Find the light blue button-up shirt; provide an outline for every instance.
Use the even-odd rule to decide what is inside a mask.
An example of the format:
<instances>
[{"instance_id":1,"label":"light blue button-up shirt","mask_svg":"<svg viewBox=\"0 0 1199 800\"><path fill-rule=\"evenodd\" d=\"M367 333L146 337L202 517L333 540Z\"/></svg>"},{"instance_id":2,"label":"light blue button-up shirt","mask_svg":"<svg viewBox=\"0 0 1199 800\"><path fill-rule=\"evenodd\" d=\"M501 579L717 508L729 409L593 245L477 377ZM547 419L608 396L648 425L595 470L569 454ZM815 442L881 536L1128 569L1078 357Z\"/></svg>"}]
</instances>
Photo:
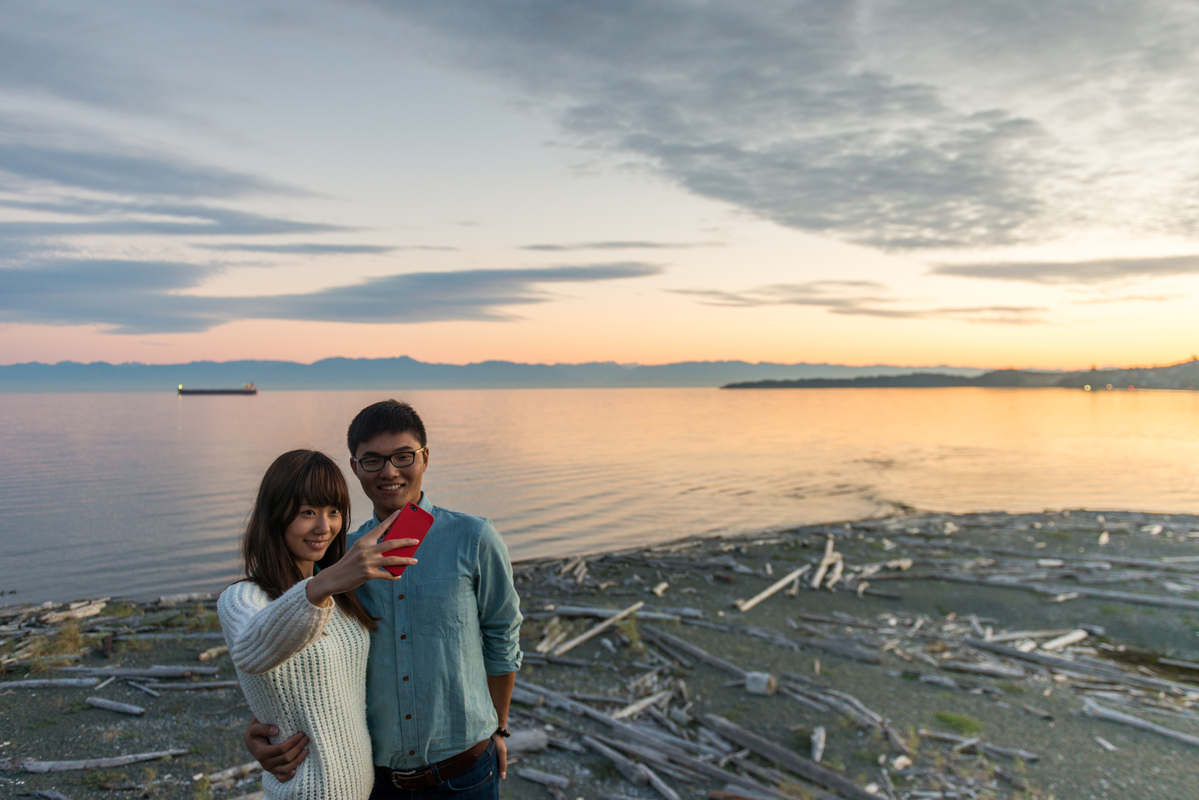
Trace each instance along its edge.
<instances>
[{"instance_id":1,"label":"light blue button-up shirt","mask_svg":"<svg viewBox=\"0 0 1199 800\"><path fill-rule=\"evenodd\" d=\"M434 516L434 523L417 551L418 564L407 568L399 581L370 580L355 591L368 612L378 619L378 629L372 633L367 672L367 718L375 765L409 771L448 758L493 735L499 721L488 690L486 676L517 672L521 664L519 632L522 619L506 546L490 520L435 507L423 493L418 505ZM347 548L381 522L373 516L348 537Z\"/></svg>"}]
</instances>

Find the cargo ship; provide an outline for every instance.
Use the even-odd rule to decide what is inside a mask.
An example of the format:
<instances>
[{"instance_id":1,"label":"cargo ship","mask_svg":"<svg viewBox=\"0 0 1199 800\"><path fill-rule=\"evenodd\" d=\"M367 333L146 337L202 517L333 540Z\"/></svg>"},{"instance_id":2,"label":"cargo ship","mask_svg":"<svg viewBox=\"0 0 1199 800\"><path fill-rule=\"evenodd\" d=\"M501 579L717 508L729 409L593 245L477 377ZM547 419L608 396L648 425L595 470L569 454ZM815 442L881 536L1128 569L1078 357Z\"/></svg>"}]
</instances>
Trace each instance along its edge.
<instances>
[{"instance_id":1,"label":"cargo ship","mask_svg":"<svg viewBox=\"0 0 1199 800\"><path fill-rule=\"evenodd\" d=\"M253 383L247 383L242 388L224 389L189 389L180 384L177 391L179 395L256 395L258 390Z\"/></svg>"}]
</instances>

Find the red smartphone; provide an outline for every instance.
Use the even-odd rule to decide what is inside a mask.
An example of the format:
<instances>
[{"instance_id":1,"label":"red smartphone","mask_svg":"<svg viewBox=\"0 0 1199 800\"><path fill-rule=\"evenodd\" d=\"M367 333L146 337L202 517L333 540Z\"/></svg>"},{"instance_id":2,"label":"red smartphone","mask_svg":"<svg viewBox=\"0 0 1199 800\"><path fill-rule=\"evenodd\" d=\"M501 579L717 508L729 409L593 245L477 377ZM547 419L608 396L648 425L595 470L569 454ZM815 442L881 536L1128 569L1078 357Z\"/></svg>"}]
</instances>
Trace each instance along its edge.
<instances>
[{"instance_id":1,"label":"red smartphone","mask_svg":"<svg viewBox=\"0 0 1199 800\"><path fill-rule=\"evenodd\" d=\"M384 537L383 541L395 539L418 539L418 545L399 548L382 553L386 557L413 557L434 522L434 516L414 503L409 503L402 511ZM384 566L387 571L398 577L405 571L406 565Z\"/></svg>"}]
</instances>

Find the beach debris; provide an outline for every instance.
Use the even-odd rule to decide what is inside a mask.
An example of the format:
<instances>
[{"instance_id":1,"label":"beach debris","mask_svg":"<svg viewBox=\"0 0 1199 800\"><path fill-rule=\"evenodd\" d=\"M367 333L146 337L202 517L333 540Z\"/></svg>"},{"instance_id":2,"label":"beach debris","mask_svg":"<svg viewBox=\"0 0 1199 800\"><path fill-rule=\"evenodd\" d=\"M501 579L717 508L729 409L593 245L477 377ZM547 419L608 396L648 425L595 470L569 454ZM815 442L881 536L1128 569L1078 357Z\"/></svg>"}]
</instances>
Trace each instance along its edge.
<instances>
[{"instance_id":1,"label":"beach debris","mask_svg":"<svg viewBox=\"0 0 1199 800\"><path fill-rule=\"evenodd\" d=\"M810 737L811 751L811 760L815 763L819 764L822 759L826 743L827 736L826 729L822 726L817 726L813 731Z\"/></svg>"},{"instance_id":2,"label":"beach debris","mask_svg":"<svg viewBox=\"0 0 1199 800\"><path fill-rule=\"evenodd\" d=\"M838 793L848 800L875 800L872 795L845 777L795 753L724 718L713 714L703 714L698 717L700 723L722 737L742 746L811 782Z\"/></svg>"},{"instance_id":3,"label":"beach debris","mask_svg":"<svg viewBox=\"0 0 1199 800\"><path fill-rule=\"evenodd\" d=\"M1040 649L1046 651L1053 651L1060 650L1072 644L1080 642L1088 637L1088 632L1079 628L1068 633L1041 644Z\"/></svg>"},{"instance_id":4,"label":"beach debris","mask_svg":"<svg viewBox=\"0 0 1199 800\"><path fill-rule=\"evenodd\" d=\"M95 601L81 601L69 604L67 610L47 613L39 618L42 622L48 624L56 624L70 620L78 620L100 615L110 598L103 598Z\"/></svg>"},{"instance_id":5,"label":"beach debris","mask_svg":"<svg viewBox=\"0 0 1199 800\"><path fill-rule=\"evenodd\" d=\"M951 660L938 663L940 667L946 670L1007 679L1019 679L1025 677L1026 673L1024 669L1013 665L1007 665L995 662L970 662Z\"/></svg>"},{"instance_id":6,"label":"beach debris","mask_svg":"<svg viewBox=\"0 0 1199 800\"><path fill-rule=\"evenodd\" d=\"M745 680L745 687L747 692L758 695L774 695L778 688L778 681L773 675L763 672L750 671L746 673Z\"/></svg>"},{"instance_id":7,"label":"beach debris","mask_svg":"<svg viewBox=\"0 0 1199 800\"><path fill-rule=\"evenodd\" d=\"M1107 740L1100 736L1095 736L1094 738L1096 742L1108 752L1116 752L1119 748Z\"/></svg>"},{"instance_id":8,"label":"beach debris","mask_svg":"<svg viewBox=\"0 0 1199 800\"><path fill-rule=\"evenodd\" d=\"M241 687L237 680L227 681L201 681L178 683L165 683L157 681L145 684L141 687L159 692L165 691L172 692L191 692L223 690ZM131 685L132 681L126 681Z\"/></svg>"},{"instance_id":9,"label":"beach debris","mask_svg":"<svg viewBox=\"0 0 1199 800\"><path fill-rule=\"evenodd\" d=\"M508 759L510 763L518 759L524 758L533 754L546 751L549 746L550 738L544 729L536 728L514 728L506 742Z\"/></svg>"},{"instance_id":10,"label":"beach debris","mask_svg":"<svg viewBox=\"0 0 1199 800\"><path fill-rule=\"evenodd\" d=\"M650 707L667 701L674 693L673 688L661 691L632 703L612 713L611 718L617 720L635 716Z\"/></svg>"},{"instance_id":11,"label":"beach debris","mask_svg":"<svg viewBox=\"0 0 1199 800\"><path fill-rule=\"evenodd\" d=\"M65 667L59 668L59 672L67 672L89 677L105 677L112 676L120 678L189 678L195 676L215 676L220 672L218 667L197 667L189 665L177 666L155 665L148 668L92 667Z\"/></svg>"},{"instance_id":12,"label":"beach debris","mask_svg":"<svg viewBox=\"0 0 1199 800\"><path fill-rule=\"evenodd\" d=\"M203 662L228 654L229 651L227 646L222 645L205 650L198 655L197 660Z\"/></svg>"},{"instance_id":13,"label":"beach debris","mask_svg":"<svg viewBox=\"0 0 1199 800\"><path fill-rule=\"evenodd\" d=\"M570 779L531 768L520 768L516 771L518 776L526 780L537 783L545 787L556 800L566 800L563 792L570 784Z\"/></svg>"},{"instance_id":14,"label":"beach debris","mask_svg":"<svg viewBox=\"0 0 1199 800\"><path fill-rule=\"evenodd\" d=\"M214 601L218 599L216 594L205 592L199 593L188 593L160 596L156 603L161 606L172 606L187 603Z\"/></svg>"},{"instance_id":15,"label":"beach debris","mask_svg":"<svg viewBox=\"0 0 1199 800\"><path fill-rule=\"evenodd\" d=\"M254 761L215 772L206 775L202 773L192 776L193 782L197 782L207 777L210 789L227 789L232 788L243 779L261 773L262 769L258 762Z\"/></svg>"},{"instance_id":16,"label":"beach debris","mask_svg":"<svg viewBox=\"0 0 1199 800\"><path fill-rule=\"evenodd\" d=\"M1060 629L1006 628L978 606L927 613L873 602L869 582L951 579L957 582L1123 604L1131 593L1089 594L1131 587L1095 585L1143 582L1152 601L1187 600L1199 589L1199 557L1182 555L1151 559L1096 552L1094 513L1074 517L1083 537L1064 547L1047 513L1038 541L1015 532L1030 532L1031 522L1000 514L963 516L966 534L947 539L945 515L903 513L889 518L756 536L701 539L638 550L513 565L527 602L524 659L532 676L540 665L585 668L585 672L549 671L546 677L559 693L520 679L513 693L514 736L507 742L512 762L552 751L594 754L612 764L619 778L673 800L681 793L727 799L785 800L796 795L846 798L701 721L736 695L689 696L687 670L715 668L749 693L773 691L801 707L795 748L887 798L995 797L1029 786L1019 769L996 769L991 757L1036 761L1038 753L992 744L980 728L958 730L939 718L935 726L954 733L919 729L926 745L916 754L884 714L898 713L905 726L913 721L905 697L934 701L932 689L988 696L990 703L969 708L991 731L1020 730L1010 713L1051 721L1088 700L1102 711L1086 713L1095 747L1115 747L1100 734L1105 724L1133 724L1108 715L1124 714L1142 727L1156 714L1199 722L1199 660L1161 658L1106 639L1103 628L1082 622ZM111 659L117 639L218 638L209 599L183 609L119 599L95 615L58 623L89 637L82 654L101 649ZM152 694L236 691L238 684L195 666L136 667L149 657L69 672L55 684L29 682L28 689L83 689L77 700L120 679ZM43 643L21 654L21 660L77 657L44 655L57 630L41 618L73 608L47 604L0 609L0 658L6 663L36 637ZM795 597L806 587L844 590L838 598L822 594L783 617L780 606L759 608L757 626L740 617L783 590ZM712 582L714 571L745 576L746 585L766 587L726 612L717 607L733 600L704 595L728 589ZM772 744L770 708L747 696L735 724ZM598 593L610 597L653 594L636 612L587 604ZM581 630L602 644L575 658L554 653ZM870 747L842 766L852 726ZM703 598L705 608L667 608L664 596ZM874 674L841 659L879 665L888 653L901 663ZM1137 530L1141 520L1112 519L1110 536ZM877 682L908 680L912 691L878 692ZM1052 693L1055 705L1043 708L1014 699ZM824 555L795 563L800 547L820 548ZM221 640L193 648L192 655L223 651ZM780 549L754 554L758 540L781 543ZM763 655L758 642L799 653ZM576 793L614 800L620 796L580 787ZM856 681L869 704L841 690ZM626 625L590 632L622 613ZM1133 743L1121 747L1135 760L1142 745ZM827 559L823 577L813 582L814 571ZM1040 770L1053 769L1049 752ZM1094 613L1080 602L1076 614Z\"/></svg>"},{"instance_id":17,"label":"beach debris","mask_svg":"<svg viewBox=\"0 0 1199 800\"><path fill-rule=\"evenodd\" d=\"M126 680L125 684L137 690L156 698L161 696L160 692L146 685L130 680Z\"/></svg>"},{"instance_id":18,"label":"beach debris","mask_svg":"<svg viewBox=\"0 0 1199 800\"><path fill-rule=\"evenodd\" d=\"M1050 712L1028 704L1021 704L1021 707L1029 713L1042 719L1047 720L1052 720L1054 715Z\"/></svg>"},{"instance_id":19,"label":"beach debris","mask_svg":"<svg viewBox=\"0 0 1199 800\"><path fill-rule=\"evenodd\" d=\"M1174 659L1163 657L1159 657L1156 662L1163 665L1182 668L1192 670L1199 670L1199 663Z\"/></svg>"},{"instance_id":20,"label":"beach debris","mask_svg":"<svg viewBox=\"0 0 1199 800\"><path fill-rule=\"evenodd\" d=\"M1090 697L1085 697L1084 702L1083 715L1109 721L1151 732L1199 747L1199 737L1159 725L1128 714L1103 707Z\"/></svg>"},{"instance_id":21,"label":"beach debris","mask_svg":"<svg viewBox=\"0 0 1199 800\"><path fill-rule=\"evenodd\" d=\"M826 574L829 568L843 560L843 556L835 551L835 538L830 534L826 540L825 549L822 557L818 563L814 574L809 585L813 589L820 589Z\"/></svg>"},{"instance_id":22,"label":"beach debris","mask_svg":"<svg viewBox=\"0 0 1199 800\"><path fill-rule=\"evenodd\" d=\"M953 746L954 752L962 752L981 751L989 755L999 755L1029 761L1035 761L1041 759L1039 754L1016 748L1003 747L987 742L976 736L970 737L919 728L918 735L923 739L927 739L949 743Z\"/></svg>"},{"instance_id":23,"label":"beach debris","mask_svg":"<svg viewBox=\"0 0 1199 800\"><path fill-rule=\"evenodd\" d=\"M8 689L34 689L57 688L89 688L96 687L99 682L99 678L81 678L79 679L35 679L0 682L0 691Z\"/></svg>"},{"instance_id":24,"label":"beach debris","mask_svg":"<svg viewBox=\"0 0 1199 800\"><path fill-rule=\"evenodd\" d=\"M124 714L135 716L141 716L146 713L145 709L138 706L112 701L106 699L95 697L88 697L85 701L89 706Z\"/></svg>"},{"instance_id":25,"label":"beach debris","mask_svg":"<svg viewBox=\"0 0 1199 800\"><path fill-rule=\"evenodd\" d=\"M546 623L541 641L534 648L537 653L547 653L563 641L569 635L569 629L563 625L559 616L555 614Z\"/></svg>"},{"instance_id":26,"label":"beach debris","mask_svg":"<svg viewBox=\"0 0 1199 800\"><path fill-rule=\"evenodd\" d=\"M555 656L561 656L575 647L612 627L627 617L635 613L644 606L644 601L638 601L574 638L555 647L551 653Z\"/></svg>"},{"instance_id":27,"label":"beach debris","mask_svg":"<svg viewBox=\"0 0 1199 800\"><path fill-rule=\"evenodd\" d=\"M27 759L20 762L21 768L30 773L41 773L99 769L109 769L144 762L188 754L188 749L170 749L166 750L106 758L68 761L41 761Z\"/></svg>"},{"instance_id":28,"label":"beach debris","mask_svg":"<svg viewBox=\"0 0 1199 800\"><path fill-rule=\"evenodd\" d=\"M772 596L784 588L795 583L804 574L811 569L811 565L806 565L789 573L758 594L748 600L737 599L732 603L738 610L745 612L751 609L764 600Z\"/></svg>"},{"instance_id":29,"label":"beach debris","mask_svg":"<svg viewBox=\"0 0 1199 800\"><path fill-rule=\"evenodd\" d=\"M648 776L643 765L637 764L623 755L591 736L583 735L580 740L584 746L593 750L611 761L619 773L636 786L643 785L648 782Z\"/></svg>"},{"instance_id":30,"label":"beach debris","mask_svg":"<svg viewBox=\"0 0 1199 800\"><path fill-rule=\"evenodd\" d=\"M640 632L652 642L660 646L679 651L700 661L720 669L741 679L745 678L747 671L724 659L720 658L685 640L654 627L647 625L640 625Z\"/></svg>"}]
</instances>

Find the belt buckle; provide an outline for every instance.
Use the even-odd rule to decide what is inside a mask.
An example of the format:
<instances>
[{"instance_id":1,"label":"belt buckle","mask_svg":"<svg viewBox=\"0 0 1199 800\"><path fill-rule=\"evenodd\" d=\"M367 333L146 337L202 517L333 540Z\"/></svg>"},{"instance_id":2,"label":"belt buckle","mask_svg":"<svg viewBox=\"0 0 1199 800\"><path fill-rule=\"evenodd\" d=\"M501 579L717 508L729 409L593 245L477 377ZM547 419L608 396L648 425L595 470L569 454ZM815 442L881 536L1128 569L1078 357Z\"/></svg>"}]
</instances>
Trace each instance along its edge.
<instances>
[{"instance_id":1,"label":"belt buckle","mask_svg":"<svg viewBox=\"0 0 1199 800\"><path fill-rule=\"evenodd\" d=\"M403 790L406 788L401 785L402 781L414 779L426 769L424 768L408 771L392 770L391 780L395 788Z\"/></svg>"}]
</instances>

